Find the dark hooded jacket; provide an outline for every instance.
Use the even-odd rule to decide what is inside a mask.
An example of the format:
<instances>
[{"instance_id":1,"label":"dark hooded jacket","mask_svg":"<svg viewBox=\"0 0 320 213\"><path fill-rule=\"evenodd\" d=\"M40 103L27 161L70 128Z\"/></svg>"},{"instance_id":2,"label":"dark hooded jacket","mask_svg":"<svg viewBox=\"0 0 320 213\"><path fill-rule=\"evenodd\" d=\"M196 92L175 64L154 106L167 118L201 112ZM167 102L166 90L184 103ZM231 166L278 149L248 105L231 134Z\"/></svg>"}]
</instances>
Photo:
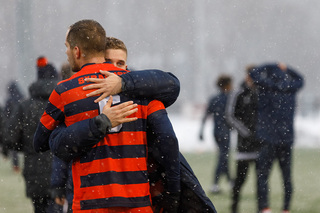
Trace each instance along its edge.
<instances>
[{"instance_id":1,"label":"dark hooded jacket","mask_svg":"<svg viewBox=\"0 0 320 213\"><path fill-rule=\"evenodd\" d=\"M3 125L2 123L2 132L6 131L5 130L5 125L8 121L15 107L24 100L24 97L19 86L16 82L13 81L9 83L8 88L8 97L6 101L5 106L2 112L1 113ZM3 144L2 149L4 155L7 156L10 148L11 147L9 143L7 138L7 134L2 133L2 140ZM17 157L16 153L13 153L13 158L14 162L13 162L16 167L18 163L17 161Z\"/></svg>"},{"instance_id":2,"label":"dark hooded jacket","mask_svg":"<svg viewBox=\"0 0 320 213\"><path fill-rule=\"evenodd\" d=\"M33 148L33 136L40 118L46 106L49 96L56 85L57 81L48 79L40 79L29 86L30 98L17 105L8 123L8 139L13 149L23 152L24 156L24 163L23 174L26 184L26 193L28 197L48 197L49 195L50 178L51 172L52 156L50 152L36 153Z\"/></svg>"},{"instance_id":3,"label":"dark hooded jacket","mask_svg":"<svg viewBox=\"0 0 320 213\"><path fill-rule=\"evenodd\" d=\"M245 82L241 86L240 90L237 92L232 94L229 99L227 104L226 117L228 122L233 128L237 130L238 134L237 148L238 152L243 153L249 153L256 152L260 149L260 145L259 141L255 137L255 131L257 119L257 107L258 95L255 89L248 87Z\"/></svg>"},{"instance_id":4,"label":"dark hooded jacket","mask_svg":"<svg viewBox=\"0 0 320 213\"><path fill-rule=\"evenodd\" d=\"M277 64L268 64L256 68L249 74L258 88L258 104L257 119L256 136L262 143L283 144L293 145L294 131L293 127L294 121L294 115L296 104L296 94L303 86L303 77L292 68L288 67L286 71L282 71Z\"/></svg>"}]
</instances>

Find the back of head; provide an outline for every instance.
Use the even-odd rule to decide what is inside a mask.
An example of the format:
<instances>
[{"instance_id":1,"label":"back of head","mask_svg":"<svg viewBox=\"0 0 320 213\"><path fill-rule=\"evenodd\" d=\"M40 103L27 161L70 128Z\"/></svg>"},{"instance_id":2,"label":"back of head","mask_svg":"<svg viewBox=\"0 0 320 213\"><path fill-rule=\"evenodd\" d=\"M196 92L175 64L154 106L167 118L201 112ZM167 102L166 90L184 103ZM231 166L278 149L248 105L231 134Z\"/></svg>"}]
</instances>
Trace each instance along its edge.
<instances>
[{"instance_id":1,"label":"back of head","mask_svg":"<svg viewBox=\"0 0 320 213\"><path fill-rule=\"evenodd\" d=\"M104 54L105 48L106 38L106 34L104 28L97 22L93 20L82 20L77 22L70 26L67 36L66 40L69 44L71 48L73 48L77 46L81 49L83 54L84 54L84 57L90 57L98 53L100 54Z\"/></svg>"},{"instance_id":2,"label":"back of head","mask_svg":"<svg viewBox=\"0 0 320 213\"><path fill-rule=\"evenodd\" d=\"M48 63L47 59L44 57L42 56L37 59L37 60L38 80L42 79L53 80L58 79L58 74L55 68L52 64Z\"/></svg>"},{"instance_id":3,"label":"back of head","mask_svg":"<svg viewBox=\"0 0 320 213\"><path fill-rule=\"evenodd\" d=\"M127 55L127 49L123 41L120 40L116 38L112 37L106 37L106 44L105 48L106 50L109 49L119 49L123 50Z\"/></svg>"},{"instance_id":4,"label":"back of head","mask_svg":"<svg viewBox=\"0 0 320 213\"><path fill-rule=\"evenodd\" d=\"M253 64L250 64L246 66L246 74L248 74L253 71L255 71L253 70L257 67Z\"/></svg>"},{"instance_id":5,"label":"back of head","mask_svg":"<svg viewBox=\"0 0 320 213\"><path fill-rule=\"evenodd\" d=\"M231 89L232 79L229 75L220 75L217 80L216 85L222 90L227 90Z\"/></svg>"},{"instance_id":6,"label":"back of head","mask_svg":"<svg viewBox=\"0 0 320 213\"><path fill-rule=\"evenodd\" d=\"M11 81L8 85L8 92L9 98L7 99L12 101L17 102L23 99L24 97L20 88L17 82L15 81Z\"/></svg>"},{"instance_id":7,"label":"back of head","mask_svg":"<svg viewBox=\"0 0 320 213\"><path fill-rule=\"evenodd\" d=\"M61 67L61 74L62 80L64 80L70 78L74 73L71 68L70 64L66 62L67 63L64 63Z\"/></svg>"}]
</instances>

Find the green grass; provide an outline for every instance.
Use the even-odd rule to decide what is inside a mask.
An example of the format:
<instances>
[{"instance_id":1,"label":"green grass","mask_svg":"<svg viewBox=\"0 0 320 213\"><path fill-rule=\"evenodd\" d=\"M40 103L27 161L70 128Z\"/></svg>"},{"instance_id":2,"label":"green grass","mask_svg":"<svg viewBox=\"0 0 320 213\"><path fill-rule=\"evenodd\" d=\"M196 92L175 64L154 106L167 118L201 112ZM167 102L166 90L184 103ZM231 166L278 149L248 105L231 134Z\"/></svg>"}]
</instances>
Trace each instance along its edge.
<instances>
[{"instance_id":1,"label":"green grass","mask_svg":"<svg viewBox=\"0 0 320 213\"><path fill-rule=\"evenodd\" d=\"M320 161L319 159L320 149L295 149L294 154L293 165L294 191L291 209L291 213L320 213L320 185L319 180L320 174L319 165ZM25 185L23 177L19 174L15 174L12 170L9 161L0 156L0 213L19 213L23 212L28 213L33 211L30 199L26 198L25 193ZM210 187L211 182L216 159L216 153L204 152L206 153L183 153L195 172L205 191ZM244 185L241 194L240 209L240 213L256 213L256 191L254 167L250 167L248 180ZM270 187L271 187L270 198L271 207L274 213L280 212L283 199L282 180L280 174L277 162L272 169ZM212 201L219 213L230 213L230 189L226 180L221 178L221 185L223 192L218 195L207 194ZM230 164L232 171L234 171L234 163L231 159Z\"/></svg>"},{"instance_id":2,"label":"green grass","mask_svg":"<svg viewBox=\"0 0 320 213\"><path fill-rule=\"evenodd\" d=\"M291 206L291 213L320 213L320 184L319 180L320 174L319 165L320 161L319 159L320 149L295 149L293 155L293 177L294 191ZM197 154L183 153L194 171L207 194L217 209L218 213L230 213L231 197L230 188L225 177L221 179L221 186L223 191L221 194L215 195L208 193L208 189L212 183L213 169L215 167L216 153L205 153ZM253 164L249 170L249 176L242 189L241 194L241 198L239 206L239 213L256 213L257 206L256 197L256 178ZM270 176L270 183L269 185L271 189L269 196L271 208L273 212L281 212L283 201L283 193L282 180L278 163L275 163ZM230 164L233 175L234 174L235 168L234 161L230 160Z\"/></svg>"},{"instance_id":3,"label":"green grass","mask_svg":"<svg viewBox=\"0 0 320 213\"><path fill-rule=\"evenodd\" d=\"M30 213L34 211L32 205L31 200L26 197L25 188L25 184L23 176L20 174L15 173L12 169L10 159L4 159L2 155L0 155L0 213L19 213L23 212L26 213Z\"/></svg>"}]
</instances>

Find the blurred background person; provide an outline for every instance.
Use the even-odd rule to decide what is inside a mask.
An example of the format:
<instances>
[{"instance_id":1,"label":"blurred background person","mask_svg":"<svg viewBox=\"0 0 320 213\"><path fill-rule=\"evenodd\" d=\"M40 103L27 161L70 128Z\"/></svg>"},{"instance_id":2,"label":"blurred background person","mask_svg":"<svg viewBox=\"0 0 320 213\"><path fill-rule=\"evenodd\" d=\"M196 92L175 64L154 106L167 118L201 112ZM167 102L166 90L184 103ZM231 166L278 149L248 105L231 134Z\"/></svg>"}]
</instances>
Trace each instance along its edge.
<instances>
[{"instance_id":1,"label":"blurred background person","mask_svg":"<svg viewBox=\"0 0 320 213\"><path fill-rule=\"evenodd\" d=\"M73 189L72 172L72 165L71 161L70 163L64 161L60 159L56 156L53 156L52 168L51 181L51 196L57 205L64 206L63 208L64 212L66 212L71 213L72 211ZM71 70L70 64L66 61L61 67L60 75L61 75L62 80L68 79L70 77L75 73Z\"/></svg>"},{"instance_id":2,"label":"blurred background person","mask_svg":"<svg viewBox=\"0 0 320 213\"><path fill-rule=\"evenodd\" d=\"M59 212L59 210L50 197L50 181L52 160L52 156L51 152L40 153L36 153L33 148L33 137L39 120L48 101L49 96L57 84L58 74L53 65L48 63L46 57L39 57L37 60L37 80L29 86L30 98L18 104L7 122L8 141L14 149L22 152L24 156L23 176L25 180L26 188L26 194L32 201L34 208L34 212L38 213L49 212Z\"/></svg>"},{"instance_id":3,"label":"blurred background person","mask_svg":"<svg viewBox=\"0 0 320 213\"><path fill-rule=\"evenodd\" d=\"M3 138L4 124L3 119L4 115L3 108L4 107L0 106L0 154L3 154L4 143Z\"/></svg>"},{"instance_id":4,"label":"blurred background person","mask_svg":"<svg viewBox=\"0 0 320 213\"><path fill-rule=\"evenodd\" d=\"M232 191L232 198L231 213L238 213L238 206L240 191L242 186L246 180L249 166L250 163L255 163L257 158L260 145L259 141L255 137L255 130L257 118L257 105L258 97L257 92L249 73L254 69L254 65L248 65L246 68L246 74L245 79L240 88L237 92L233 93L229 99L227 104L226 117L229 124L235 129L236 129L238 134L237 139L237 149L235 157L236 163L236 176L234 181L234 185Z\"/></svg>"},{"instance_id":5,"label":"blurred background person","mask_svg":"<svg viewBox=\"0 0 320 213\"><path fill-rule=\"evenodd\" d=\"M210 98L208 105L202 120L199 137L202 142L203 138L203 132L206 120L209 116L213 116L214 124L213 135L218 148L218 162L215 169L215 173L213 177L213 184L210 188L210 193L218 193L221 191L219 185L219 181L222 175L225 175L231 184L231 179L229 171L228 161L229 159L230 137L231 128L227 122L225 114L226 109L227 101L232 89L232 80L231 76L227 75L222 75L217 78L216 85L219 89L219 93Z\"/></svg>"},{"instance_id":6,"label":"blurred background person","mask_svg":"<svg viewBox=\"0 0 320 213\"><path fill-rule=\"evenodd\" d=\"M291 171L292 163L292 152L294 141L294 115L296 107L296 96L298 91L303 87L304 81L302 76L292 68L283 63L272 63L262 65L253 69L250 75L257 87L258 95L258 100L256 136L262 145L257 161L258 185L258 204L259 212L266 213L270 213L271 211L268 198L269 186L268 182L271 169L274 161L278 160L283 178L284 194L283 213L289 213L291 199L293 190L292 185Z\"/></svg>"},{"instance_id":7,"label":"blurred background person","mask_svg":"<svg viewBox=\"0 0 320 213\"><path fill-rule=\"evenodd\" d=\"M4 127L10 118L11 117L15 107L25 99L23 98L25 98L19 85L16 81L11 81L8 85L8 95L3 113L3 117ZM20 173L19 160L18 153L14 150L10 149L10 145L8 142L7 135L3 133L3 144L4 142L3 151L4 156L8 157L8 158L12 159L13 170L18 173L19 171Z\"/></svg>"}]
</instances>

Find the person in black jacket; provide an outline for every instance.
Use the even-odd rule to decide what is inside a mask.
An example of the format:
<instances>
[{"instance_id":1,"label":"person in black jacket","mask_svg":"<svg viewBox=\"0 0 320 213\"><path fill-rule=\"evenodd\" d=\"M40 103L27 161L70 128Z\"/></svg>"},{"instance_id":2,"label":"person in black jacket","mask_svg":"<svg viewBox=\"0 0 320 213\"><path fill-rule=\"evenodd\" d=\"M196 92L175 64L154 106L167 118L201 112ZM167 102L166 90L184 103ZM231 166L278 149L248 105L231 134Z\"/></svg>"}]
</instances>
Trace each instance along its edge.
<instances>
[{"instance_id":1,"label":"person in black jacket","mask_svg":"<svg viewBox=\"0 0 320 213\"><path fill-rule=\"evenodd\" d=\"M25 97L24 96L20 88L18 83L15 81L11 81L8 86L8 97L5 104L5 107L3 111L3 123L7 123L9 119L12 115L12 113L15 107L23 101ZM3 155L12 159L12 163L13 169L16 173L20 173L19 160L18 153L14 150L10 149L10 144L8 144L7 135L3 134Z\"/></svg>"},{"instance_id":2,"label":"person in black jacket","mask_svg":"<svg viewBox=\"0 0 320 213\"><path fill-rule=\"evenodd\" d=\"M206 110L202 120L199 137L203 141L203 134L204 126L206 121L209 116L213 116L214 124L214 128L213 133L218 149L219 155L217 163L213 180L213 184L210 189L211 193L220 193L220 188L218 184L220 179L222 175L225 175L230 183L232 184L231 176L230 176L228 163L229 159L230 142L230 138L231 128L227 122L225 113L226 109L227 101L232 89L232 78L227 75L221 75L217 80L216 84L219 89L219 93L211 98L210 99Z\"/></svg>"},{"instance_id":3,"label":"person in black jacket","mask_svg":"<svg viewBox=\"0 0 320 213\"><path fill-rule=\"evenodd\" d=\"M67 205L67 212L70 213L72 212L73 188L72 171L71 169L72 165L71 161L70 163L64 161L60 159L56 156L53 156L52 168L51 179L51 196L55 203L61 206ZM70 77L75 73L73 72L72 72L71 68L68 62L66 62L62 65L60 75L61 73L62 80L64 80Z\"/></svg>"},{"instance_id":4,"label":"person in black jacket","mask_svg":"<svg viewBox=\"0 0 320 213\"><path fill-rule=\"evenodd\" d=\"M4 154L3 153L3 149L5 145L4 144L3 136L4 128L4 123L3 119L4 115L2 106L0 106L0 151L1 149L0 153Z\"/></svg>"},{"instance_id":5,"label":"person in black jacket","mask_svg":"<svg viewBox=\"0 0 320 213\"><path fill-rule=\"evenodd\" d=\"M48 64L45 57L39 57L37 61L38 77L37 81L31 84L29 88L30 98L18 104L12 113L7 124L8 128L8 140L14 150L21 151L24 155L24 159L23 176L25 180L26 188L26 194L32 201L34 208L34 212L38 213L49 212L59 212L56 208L53 201L50 197L50 182L52 158L51 152L40 153L36 153L33 148L33 136L42 113L47 103L49 96L56 85L58 78L58 74L52 64Z\"/></svg>"},{"instance_id":6,"label":"person in black jacket","mask_svg":"<svg viewBox=\"0 0 320 213\"><path fill-rule=\"evenodd\" d=\"M226 117L228 122L233 128L237 130L238 134L237 145L237 152L235 158L237 167L236 176L234 181L234 185L232 191L232 205L231 207L232 213L236 213L238 209L238 205L240 192L242 186L246 179L249 166L250 163L255 163L257 158L260 145L259 141L255 137L255 132L257 117L257 107L258 95L255 86L249 74L255 66L251 65L246 68L246 76L245 80L242 84L238 92L232 94L228 101L226 113Z\"/></svg>"},{"instance_id":7,"label":"person in black jacket","mask_svg":"<svg viewBox=\"0 0 320 213\"><path fill-rule=\"evenodd\" d=\"M292 152L294 141L294 116L296 105L296 97L297 93L303 86L304 82L303 78L297 71L283 63L273 63L269 64L265 64L255 68L250 75L257 87L258 95L258 104L256 134L257 139L263 144L257 160L258 184L258 206L260 213L271 212L269 205L268 198L269 187L268 186L268 179L274 160L278 160L283 178L284 192L284 196L283 213L289 213L291 198L293 190L291 175L291 168Z\"/></svg>"}]
</instances>

